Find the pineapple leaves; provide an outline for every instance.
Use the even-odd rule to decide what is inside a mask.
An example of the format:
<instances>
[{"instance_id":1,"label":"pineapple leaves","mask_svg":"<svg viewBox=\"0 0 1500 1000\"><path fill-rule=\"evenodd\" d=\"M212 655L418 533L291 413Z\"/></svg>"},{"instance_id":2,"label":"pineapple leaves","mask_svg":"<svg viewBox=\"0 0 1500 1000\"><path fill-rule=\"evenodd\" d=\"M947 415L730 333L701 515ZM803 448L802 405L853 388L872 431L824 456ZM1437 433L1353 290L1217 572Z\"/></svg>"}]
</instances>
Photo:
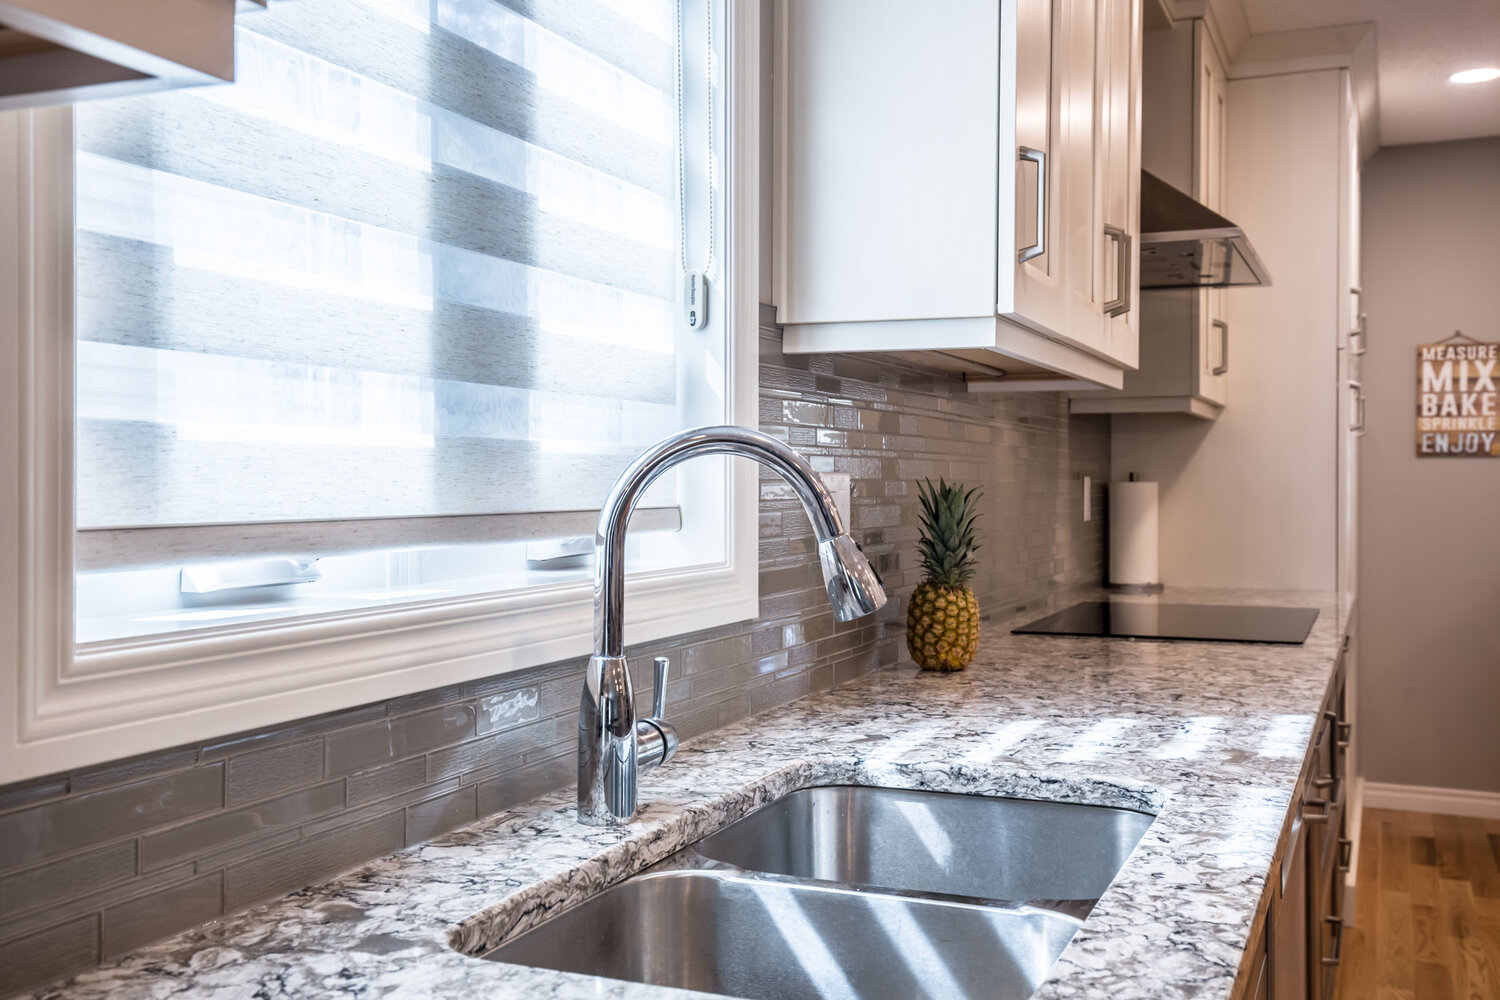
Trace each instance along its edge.
<instances>
[{"instance_id":1,"label":"pineapple leaves","mask_svg":"<svg viewBox=\"0 0 1500 1000\"><path fill-rule=\"evenodd\" d=\"M941 477L935 487L929 479L917 483L921 512L920 518L921 534L918 544L919 557L928 580L939 585L952 587L963 586L976 572L974 554L980 547L975 540L975 525L978 516L977 501L982 494L978 487L967 490L960 484L949 484Z\"/></svg>"}]
</instances>

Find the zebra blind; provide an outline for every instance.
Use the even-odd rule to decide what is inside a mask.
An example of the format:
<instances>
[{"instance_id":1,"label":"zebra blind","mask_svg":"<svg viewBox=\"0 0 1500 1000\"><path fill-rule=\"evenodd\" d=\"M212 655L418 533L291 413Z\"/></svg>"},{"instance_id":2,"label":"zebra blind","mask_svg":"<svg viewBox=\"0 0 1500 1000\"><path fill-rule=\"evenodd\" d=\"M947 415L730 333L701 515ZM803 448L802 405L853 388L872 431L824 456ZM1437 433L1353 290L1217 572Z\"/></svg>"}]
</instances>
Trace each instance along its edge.
<instances>
[{"instance_id":1,"label":"zebra blind","mask_svg":"<svg viewBox=\"0 0 1500 1000\"><path fill-rule=\"evenodd\" d=\"M276 549L275 524L390 518L409 539L413 517L467 524L470 538L536 534L505 525L536 512L597 511L612 480L644 446L683 425L676 319L675 0L293 0L238 19L236 84L78 105L76 126L77 524L84 532L237 525L248 548ZM673 502L670 480L654 488L653 503Z\"/></svg>"}]
</instances>

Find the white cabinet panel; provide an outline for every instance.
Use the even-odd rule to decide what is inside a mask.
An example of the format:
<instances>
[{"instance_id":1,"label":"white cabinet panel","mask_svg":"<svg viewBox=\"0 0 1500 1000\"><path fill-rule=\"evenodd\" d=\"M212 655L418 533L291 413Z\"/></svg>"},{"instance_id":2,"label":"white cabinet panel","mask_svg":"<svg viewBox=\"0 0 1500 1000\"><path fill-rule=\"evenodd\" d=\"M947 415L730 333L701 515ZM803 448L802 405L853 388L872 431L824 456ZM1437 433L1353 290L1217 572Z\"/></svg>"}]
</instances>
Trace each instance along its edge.
<instances>
[{"instance_id":1,"label":"white cabinet panel","mask_svg":"<svg viewBox=\"0 0 1500 1000\"><path fill-rule=\"evenodd\" d=\"M945 3L943 17L914 17L910 4L891 0L820 0L790 6L782 62L789 99L785 111L785 239L796 250L781 296L783 322L811 323L921 319L983 315L993 310L994 222L996 217L995 152L998 140L998 48L960 41L999 37L999 8L992 2L969 0ZM940 90L930 80L931 66L941 63L946 75Z\"/></svg>"}]
</instances>

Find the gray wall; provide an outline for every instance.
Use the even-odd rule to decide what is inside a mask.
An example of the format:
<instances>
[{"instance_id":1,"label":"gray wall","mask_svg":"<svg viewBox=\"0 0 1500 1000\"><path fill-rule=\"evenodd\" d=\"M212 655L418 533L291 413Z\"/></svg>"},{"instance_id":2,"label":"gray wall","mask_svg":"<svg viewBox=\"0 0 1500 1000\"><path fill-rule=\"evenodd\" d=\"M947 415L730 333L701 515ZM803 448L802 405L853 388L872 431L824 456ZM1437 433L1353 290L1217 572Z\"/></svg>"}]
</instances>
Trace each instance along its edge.
<instances>
[{"instance_id":1,"label":"gray wall","mask_svg":"<svg viewBox=\"0 0 1500 1000\"><path fill-rule=\"evenodd\" d=\"M367 706L277 729L245 734L0 789L0 994L45 983L227 911L282 894L572 783L582 661L571 661ZM908 373L872 358L782 358L774 329L762 336L760 427L853 479L852 528L895 595L878 618L838 626L828 611L805 514L780 480L762 479L760 513L760 615L756 620L632 650L638 688L648 697L652 655L672 655L669 710L685 740L881 667L904 662L904 599L918 580L914 478L942 476L985 487L983 570L975 582L983 612L1000 619L1053 607L1074 584L1097 584L1102 574L1103 489L1095 489L1095 520L1082 523L1080 475L1104 481L1110 460L1106 417L1070 417L1059 394L966 395L960 383Z\"/></svg>"},{"instance_id":2,"label":"gray wall","mask_svg":"<svg viewBox=\"0 0 1500 1000\"><path fill-rule=\"evenodd\" d=\"M1500 286L1500 138L1386 148L1366 164L1363 192L1363 287L1370 334L1363 374L1368 407L1360 489L1359 628L1364 771L1370 781L1500 792L1500 459L1422 458L1415 457L1416 345L1438 341L1459 329L1481 341L1500 341L1496 286Z\"/></svg>"}]
</instances>

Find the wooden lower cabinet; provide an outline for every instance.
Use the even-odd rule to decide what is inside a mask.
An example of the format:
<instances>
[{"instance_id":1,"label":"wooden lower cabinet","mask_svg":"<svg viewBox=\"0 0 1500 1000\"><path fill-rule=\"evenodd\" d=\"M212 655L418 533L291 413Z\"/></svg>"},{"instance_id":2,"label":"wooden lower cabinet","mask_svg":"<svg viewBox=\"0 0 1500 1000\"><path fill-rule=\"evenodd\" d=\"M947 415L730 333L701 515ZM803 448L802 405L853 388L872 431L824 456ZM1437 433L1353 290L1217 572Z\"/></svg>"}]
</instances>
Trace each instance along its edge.
<instances>
[{"instance_id":1,"label":"wooden lower cabinet","mask_svg":"<svg viewBox=\"0 0 1500 1000\"><path fill-rule=\"evenodd\" d=\"M1270 996L1275 1000L1308 1000L1309 939L1308 924L1307 829L1301 820L1302 796L1295 798L1291 832L1280 862L1272 870L1272 903L1268 912L1268 938L1271 979Z\"/></svg>"},{"instance_id":2,"label":"wooden lower cabinet","mask_svg":"<svg viewBox=\"0 0 1500 1000\"><path fill-rule=\"evenodd\" d=\"M1281 852L1271 870L1264 902L1264 919L1246 954L1235 996L1240 1000L1332 1000L1342 948L1345 913L1343 893L1351 845L1345 824L1346 752L1350 735L1345 699L1346 667L1342 653L1311 740L1288 815Z\"/></svg>"},{"instance_id":3,"label":"wooden lower cabinet","mask_svg":"<svg viewBox=\"0 0 1500 1000\"><path fill-rule=\"evenodd\" d=\"M1328 782L1327 806L1322 807L1329 819L1319 822L1310 836L1309 869L1311 914L1310 939L1312 947L1309 957L1312 997L1325 1000L1332 997L1342 949L1345 913L1343 896L1351 842L1348 837L1345 795L1348 786L1345 764L1349 733L1345 704L1345 673L1341 656L1340 668L1336 673L1320 729L1324 747L1315 758L1325 768L1320 780Z\"/></svg>"},{"instance_id":4,"label":"wooden lower cabinet","mask_svg":"<svg viewBox=\"0 0 1500 1000\"><path fill-rule=\"evenodd\" d=\"M1248 977L1243 995L1248 1000L1268 1000L1272 996L1271 973L1269 962L1267 935L1268 927L1263 926L1261 933L1256 936L1249 952L1251 957Z\"/></svg>"}]
</instances>

